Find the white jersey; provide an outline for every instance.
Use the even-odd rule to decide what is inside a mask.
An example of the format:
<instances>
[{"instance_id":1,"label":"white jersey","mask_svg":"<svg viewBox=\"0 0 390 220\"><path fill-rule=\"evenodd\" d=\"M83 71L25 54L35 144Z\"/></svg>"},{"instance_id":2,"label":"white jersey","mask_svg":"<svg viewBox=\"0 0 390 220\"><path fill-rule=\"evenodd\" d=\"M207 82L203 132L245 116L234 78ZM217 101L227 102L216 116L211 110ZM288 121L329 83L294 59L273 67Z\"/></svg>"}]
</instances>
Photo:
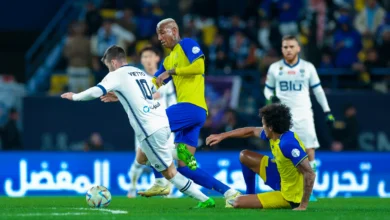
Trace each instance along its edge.
<instances>
[{"instance_id":1,"label":"white jersey","mask_svg":"<svg viewBox=\"0 0 390 220\"><path fill-rule=\"evenodd\" d=\"M169 82L163 86L161 86L158 90L159 94L160 92L160 97L158 100L162 106L162 108L166 109L172 105L177 104L177 100L175 90L174 85L172 81ZM148 76L150 81L152 80L153 76L147 75Z\"/></svg>"},{"instance_id":2,"label":"white jersey","mask_svg":"<svg viewBox=\"0 0 390 220\"><path fill-rule=\"evenodd\" d=\"M131 66L124 66L110 73L97 85L106 92L113 91L119 99L129 118L130 123L134 130L138 140L141 141L148 137L158 130L165 127L169 127L169 124L165 109L159 101L153 99L152 94L156 91L155 87L151 82L149 77L146 73L139 69Z\"/></svg>"},{"instance_id":3,"label":"white jersey","mask_svg":"<svg viewBox=\"0 0 390 220\"><path fill-rule=\"evenodd\" d=\"M310 88L314 88L320 85L320 80L313 64L305 60L299 59L295 65L291 66L283 60L273 63L270 67L267 76L266 83L266 87L272 90L276 90L276 96L280 99L281 103L286 104L291 110L294 117L294 112L301 112L301 114L295 114L295 116L299 115L303 115L302 112L311 112L312 104L310 98Z\"/></svg>"}]
</instances>

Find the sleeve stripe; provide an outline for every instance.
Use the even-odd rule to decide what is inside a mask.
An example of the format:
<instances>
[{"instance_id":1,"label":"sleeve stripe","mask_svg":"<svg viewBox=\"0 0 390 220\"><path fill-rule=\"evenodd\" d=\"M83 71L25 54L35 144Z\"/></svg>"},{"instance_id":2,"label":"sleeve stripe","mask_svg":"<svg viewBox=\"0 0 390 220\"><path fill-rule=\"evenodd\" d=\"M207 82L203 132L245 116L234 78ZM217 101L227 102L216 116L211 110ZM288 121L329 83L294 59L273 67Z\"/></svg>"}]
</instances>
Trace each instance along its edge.
<instances>
[{"instance_id":1,"label":"sleeve stripe","mask_svg":"<svg viewBox=\"0 0 390 220\"><path fill-rule=\"evenodd\" d=\"M312 88L312 89L321 85L321 83L318 83L309 87Z\"/></svg>"},{"instance_id":2,"label":"sleeve stripe","mask_svg":"<svg viewBox=\"0 0 390 220\"><path fill-rule=\"evenodd\" d=\"M103 91L103 95L106 95L107 93L107 91L103 86L99 84L99 85L96 86L98 87Z\"/></svg>"},{"instance_id":3,"label":"sleeve stripe","mask_svg":"<svg viewBox=\"0 0 390 220\"><path fill-rule=\"evenodd\" d=\"M274 88L276 87L272 87L266 84L265 85L266 87L272 90L276 89Z\"/></svg>"},{"instance_id":4,"label":"sleeve stripe","mask_svg":"<svg viewBox=\"0 0 390 220\"><path fill-rule=\"evenodd\" d=\"M296 168L302 161L308 157L308 155L305 156L296 164L295 165Z\"/></svg>"}]
</instances>

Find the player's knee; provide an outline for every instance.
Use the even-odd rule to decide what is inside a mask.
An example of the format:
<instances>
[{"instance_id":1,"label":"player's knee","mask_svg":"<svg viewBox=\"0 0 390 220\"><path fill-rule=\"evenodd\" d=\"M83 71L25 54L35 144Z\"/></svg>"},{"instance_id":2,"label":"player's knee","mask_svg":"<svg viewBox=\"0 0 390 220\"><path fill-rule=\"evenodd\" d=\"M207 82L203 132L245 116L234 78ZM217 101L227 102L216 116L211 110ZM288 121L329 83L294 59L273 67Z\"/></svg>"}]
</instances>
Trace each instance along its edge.
<instances>
[{"instance_id":1,"label":"player's knee","mask_svg":"<svg viewBox=\"0 0 390 220\"><path fill-rule=\"evenodd\" d=\"M240 153L240 155L239 159L242 164L245 164L246 162L246 157L247 159L248 153L250 151L246 150L242 150Z\"/></svg>"}]
</instances>

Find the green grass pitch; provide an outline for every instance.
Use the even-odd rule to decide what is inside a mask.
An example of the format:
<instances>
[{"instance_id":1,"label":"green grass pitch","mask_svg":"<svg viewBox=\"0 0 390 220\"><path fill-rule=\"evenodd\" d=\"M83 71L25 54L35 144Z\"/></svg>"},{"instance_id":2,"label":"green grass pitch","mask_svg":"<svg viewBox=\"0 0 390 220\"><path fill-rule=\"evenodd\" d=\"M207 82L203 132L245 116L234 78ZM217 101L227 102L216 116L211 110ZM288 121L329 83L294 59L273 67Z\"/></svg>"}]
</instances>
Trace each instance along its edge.
<instances>
[{"instance_id":1,"label":"green grass pitch","mask_svg":"<svg viewBox=\"0 0 390 220\"><path fill-rule=\"evenodd\" d=\"M183 220L196 219L216 219L231 220L235 219L246 220L252 219L263 220L281 219L298 220L320 220L324 219L339 220L357 220L364 219L385 220L390 220L390 199L368 198L353 198L345 199L341 198L333 199L320 199L318 202L310 203L308 210L303 212L296 212L289 210L250 210L246 209L238 210L224 208L224 201L221 197L216 199L217 207L212 209L203 209L195 210L190 208L196 205L196 201L189 198L174 199L162 198L144 198L128 199L124 197L114 197L109 207L104 209L97 209L89 208L85 201L85 197L38 197L12 198L0 197L0 219L80 219L113 219L117 220L124 219L134 219L138 220L145 219L149 220L162 219L179 219Z\"/></svg>"}]
</instances>

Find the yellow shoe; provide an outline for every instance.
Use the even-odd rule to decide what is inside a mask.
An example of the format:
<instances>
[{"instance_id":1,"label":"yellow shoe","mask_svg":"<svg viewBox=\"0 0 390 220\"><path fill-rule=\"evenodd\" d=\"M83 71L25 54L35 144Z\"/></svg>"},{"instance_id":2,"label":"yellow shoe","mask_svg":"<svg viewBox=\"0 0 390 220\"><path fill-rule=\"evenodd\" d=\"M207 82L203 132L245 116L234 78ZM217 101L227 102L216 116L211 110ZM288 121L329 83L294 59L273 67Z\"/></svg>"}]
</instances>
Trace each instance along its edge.
<instances>
[{"instance_id":1,"label":"yellow shoe","mask_svg":"<svg viewBox=\"0 0 390 220\"><path fill-rule=\"evenodd\" d=\"M166 186L162 186L155 184L152 187L145 191L139 191L138 194L139 195L146 197L159 196L166 196L170 194L171 188L171 184L167 184Z\"/></svg>"},{"instance_id":2,"label":"yellow shoe","mask_svg":"<svg viewBox=\"0 0 390 220\"><path fill-rule=\"evenodd\" d=\"M233 190L235 191L232 191L231 195L227 196L226 195L226 199L225 208L233 208L233 207L232 203L233 204L235 199L240 196L242 195L239 191Z\"/></svg>"}]
</instances>

